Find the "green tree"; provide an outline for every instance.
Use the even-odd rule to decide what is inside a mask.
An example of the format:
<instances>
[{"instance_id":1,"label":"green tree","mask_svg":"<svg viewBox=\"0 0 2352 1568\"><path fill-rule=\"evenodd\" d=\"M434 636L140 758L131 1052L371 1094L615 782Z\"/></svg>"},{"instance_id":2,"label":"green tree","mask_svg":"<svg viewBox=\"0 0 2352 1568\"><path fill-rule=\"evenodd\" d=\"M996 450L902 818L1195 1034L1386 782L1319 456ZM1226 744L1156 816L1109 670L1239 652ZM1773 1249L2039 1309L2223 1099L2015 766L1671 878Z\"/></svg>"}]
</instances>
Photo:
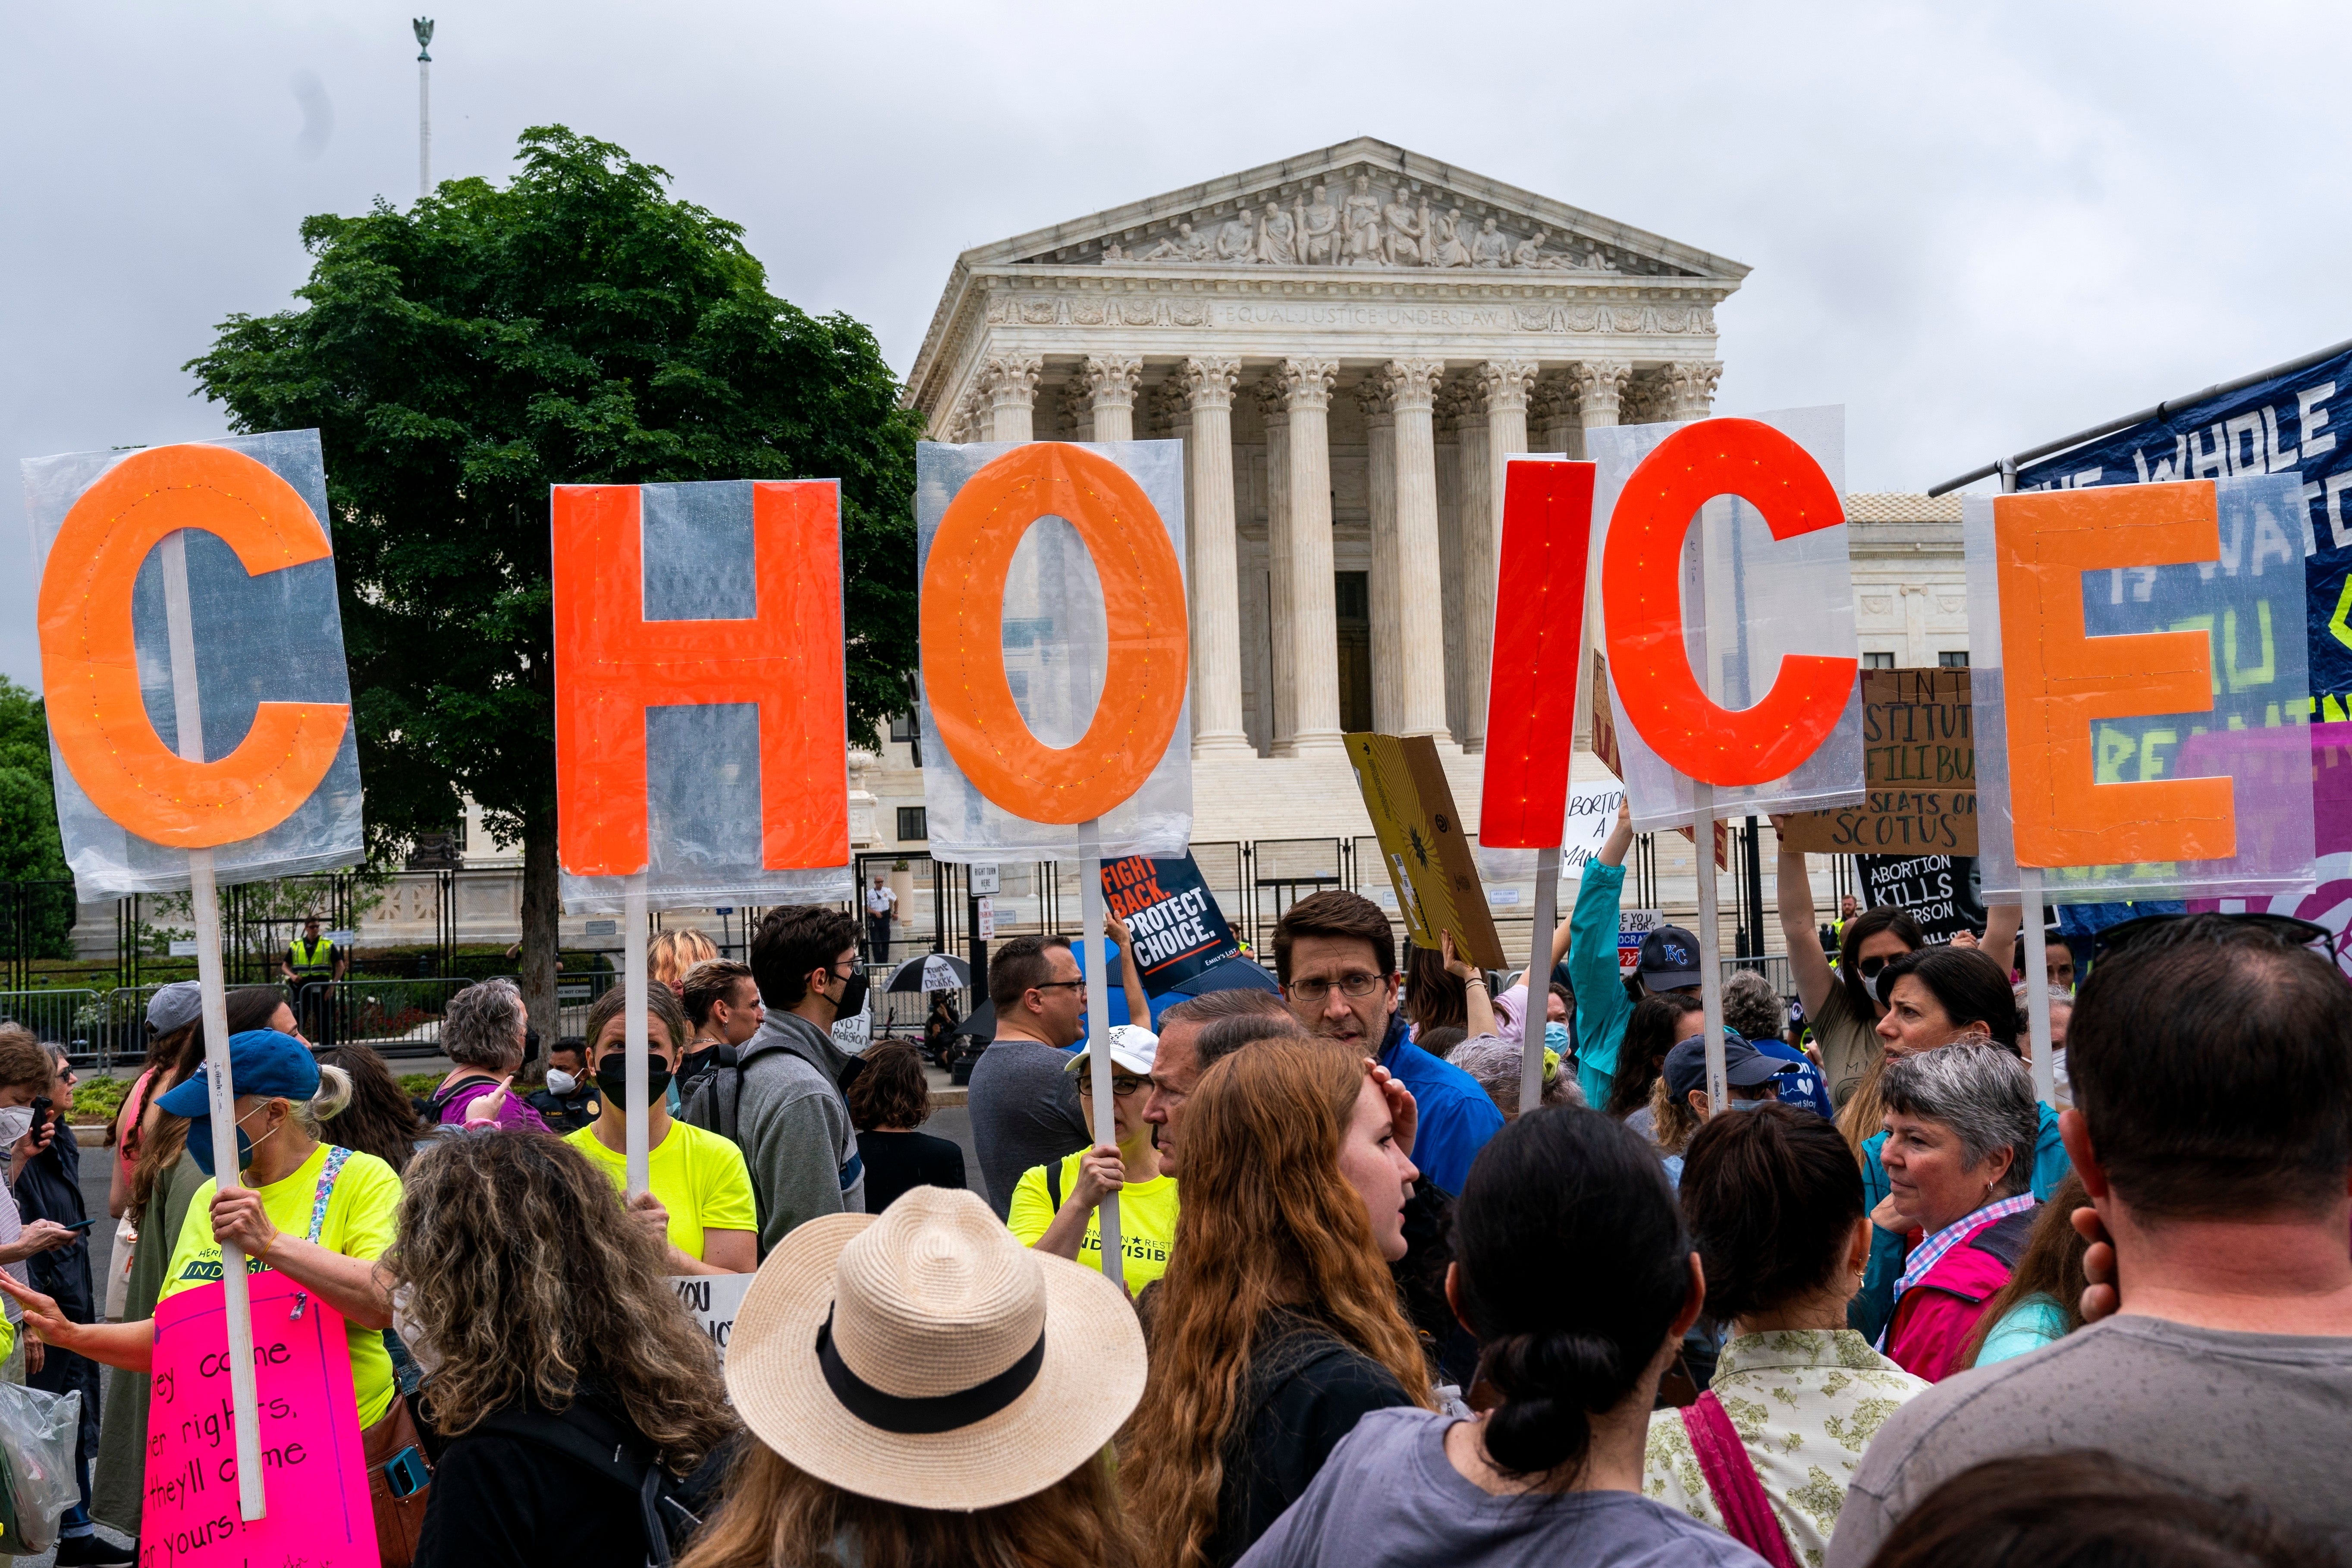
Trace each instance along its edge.
<instances>
[{"instance_id":1,"label":"green tree","mask_svg":"<svg viewBox=\"0 0 2352 1568\"><path fill-rule=\"evenodd\" d=\"M496 837L524 848L522 977L534 1021L553 1029L556 888L549 489L551 484L836 477L841 482L851 733L869 744L877 718L903 707L916 642L912 491L918 424L867 329L845 316L813 318L773 296L738 226L666 194L667 173L560 126L523 133L520 174L503 189L482 178L450 181L404 213L380 200L364 217L312 216L300 232L315 263L295 310L226 321L211 351L187 366L243 432L316 426L321 431L372 835L383 843L455 824L464 791L481 804Z\"/></svg>"},{"instance_id":2,"label":"green tree","mask_svg":"<svg viewBox=\"0 0 2352 1568\"><path fill-rule=\"evenodd\" d=\"M43 701L27 689L0 676L0 881L55 881L68 878L58 826ZM33 890L21 906L30 924L28 953L38 958L72 958L70 933L78 910L68 887Z\"/></svg>"}]
</instances>

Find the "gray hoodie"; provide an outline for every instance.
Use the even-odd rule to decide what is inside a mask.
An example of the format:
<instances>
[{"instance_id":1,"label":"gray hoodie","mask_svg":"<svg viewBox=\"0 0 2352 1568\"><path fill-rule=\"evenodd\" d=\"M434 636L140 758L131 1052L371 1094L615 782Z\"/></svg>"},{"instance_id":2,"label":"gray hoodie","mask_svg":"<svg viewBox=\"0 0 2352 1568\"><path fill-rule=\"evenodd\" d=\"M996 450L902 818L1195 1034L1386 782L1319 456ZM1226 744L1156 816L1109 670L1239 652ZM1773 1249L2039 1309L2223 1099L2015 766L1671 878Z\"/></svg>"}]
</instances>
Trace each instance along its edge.
<instances>
[{"instance_id":1,"label":"gray hoodie","mask_svg":"<svg viewBox=\"0 0 2352 1568\"><path fill-rule=\"evenodd\" d=\"M838 1086L850 1057L837 1048L828 1035L794 1013L771 1012L760 1031L734 1054L740 1066L730 1069L723 1058L686 1110L686 1121L733 1139L745 1155L758 1203L761 1258L797 1226L824 1214L864 1211L864 1169L845 1100Z\"/></svg>"}]
</instances>

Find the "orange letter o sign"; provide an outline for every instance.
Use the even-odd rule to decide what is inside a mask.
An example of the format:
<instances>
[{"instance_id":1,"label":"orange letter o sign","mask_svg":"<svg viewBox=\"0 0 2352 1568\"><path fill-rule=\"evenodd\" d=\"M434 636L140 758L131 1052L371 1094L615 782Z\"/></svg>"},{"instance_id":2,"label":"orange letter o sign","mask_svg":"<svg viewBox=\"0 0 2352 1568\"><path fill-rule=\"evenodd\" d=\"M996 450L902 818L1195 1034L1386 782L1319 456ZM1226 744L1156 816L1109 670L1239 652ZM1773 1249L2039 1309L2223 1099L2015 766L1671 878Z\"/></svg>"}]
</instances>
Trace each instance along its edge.
<instances>
[{"instance_id":1,"label":"orange letter o sign","mask_svg":"<svg viewBox=\"0 0 2352 1568\"><path fill-rule=\"evenodd\" d=\"M1691 668L1683 637L1680 561L1685 540L1699 509L1717 495L1735 495L1759 508L1775 540L1786 540L1845 521L1836 490L1811 455L1784 434L1758 421L1723 417L1693 424L1668 436L1628 477L1613 510L1604 549L1602 585L1610 670L1630 721L1662 760L1694 780L1723 786L1752 785L1784 777L1812 755L1833 729L1854 686L1856 659L1789 654L1764 700L1743 710L1725 710L1707 695Z\"/></svg>"},{"instance_id":2,"label":"orange letter o sign","mask_svg":"<svg viewBox=\"0 0 2352 1568\"><path fill-rule=\"evenodd\" d=\"M1073 825L1104 816L1133 795L1162 757L1174 733L1185 696L1189 651L1182 574L1162 519L1133 479L1108 458L1067 443L1026 443L990 463L966 482L947 508L932 541L920 587L921 674L938 739L984 797L1020 819ZM1066 519L1087 545L1102 585L1109 656L1102 695L1085 735L1070 749L1049 749L1030 731L1014 701L1003 658L1003 596L1009 565L1029 525L1047 514Z\"/></svg>"},{"instance_id":3,"label":"orange letter o sign","mask_svg":"<svg viewBox=\"0 0 2352 1568\"><path fill-rule=\"evenodd\" d=\"M345 704L260 702L245 740L227 756L209 763L184 760L165 747L146 714L135 653L132 600L137 574L150 550L174 530L195 528L229 543L248 574L257 575L331 556L327 537L299 493L264 464L229 448L192 443L139 452L112 468L85 491L68 513L48 554L37 605L48 722L60 756L93 805L113 823L151 842L184 848L213 847L257 837L286 820L316 791L340 751L350 711Z\"/></svg>"}]
</instances>

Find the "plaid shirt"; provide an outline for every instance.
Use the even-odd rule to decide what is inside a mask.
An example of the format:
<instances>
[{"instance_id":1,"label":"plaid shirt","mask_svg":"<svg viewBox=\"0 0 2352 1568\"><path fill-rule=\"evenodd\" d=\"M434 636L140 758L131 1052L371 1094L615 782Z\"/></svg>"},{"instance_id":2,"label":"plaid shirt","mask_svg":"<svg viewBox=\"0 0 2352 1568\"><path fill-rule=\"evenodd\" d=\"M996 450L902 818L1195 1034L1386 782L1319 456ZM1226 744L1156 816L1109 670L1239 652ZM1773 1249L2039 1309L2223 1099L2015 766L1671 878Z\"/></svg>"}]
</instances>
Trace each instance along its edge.
<instances>
[{"instance_id":1,"label":"plaid shirt","mask_svg":"<svg viewBox=\"0 0 2352 1568\"><path fill-rule=\"evenodd\" d=\"M2030 1190L1977 1210L1922 1241L1908 1256L1906 1269L1895 1286L1895 1300L1899 1302L1904 1293L1918 1283L1949 1252L1979 1227L2033 1208L2038 1201Z\"/></svg>"}]
</instances>

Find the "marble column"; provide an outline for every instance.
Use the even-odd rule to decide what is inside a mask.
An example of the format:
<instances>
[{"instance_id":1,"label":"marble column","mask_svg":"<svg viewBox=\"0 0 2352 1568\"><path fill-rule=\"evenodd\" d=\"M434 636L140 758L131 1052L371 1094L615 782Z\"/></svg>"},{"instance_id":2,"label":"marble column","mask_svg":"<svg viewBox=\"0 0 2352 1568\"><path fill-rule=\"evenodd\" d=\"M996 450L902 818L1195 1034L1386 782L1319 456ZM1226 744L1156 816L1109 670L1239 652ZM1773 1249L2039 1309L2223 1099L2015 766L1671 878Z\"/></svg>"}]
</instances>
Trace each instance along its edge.
<instances>
[{"instance_id":1,"label":"marble column","mask_svg":"<svg viewBox=\"0 0 2352 1568\"><path fill-rule=\"evenodd\" d=\"M1268 598L1270 754L1280 756L1293 755L1297 720L1292 636L1297 612L1292 574L1289 441L1291 428L1286 392L1276 372L1270 372L1252 388L1259 405L1265 435L1265 461Z\"/></svg>"},{"instance_id":2,"label":"marble column","mask_svg":"<svg viewBox=\"0 0 2352 1568\"><path fill-rule=\"evenodd\" d=\"M1034 394L1043 374L1043 356L1033 353L1007 353L990 356L986 367L990 395L991 440L1023 444L1033 439Z\"/></svg>"},{"instance_id":3,"label":"marble column","mask_svg":"<svg viewBox=\"0 0 2352 1568\"><path fill-rule=\"evenodd\" d=\"M1058 420L1055 438L1076 442L1089 442L1095 439L1091 397L1081 375L1063 384L1056 401Z\"/></svg>"},{"instance_id":4,"label":"marble column","mask_svg":"<svg viewBox=\"0 0 2352 1568\"><path fill-rule=\"evenodd\" d=\"M1374 729L1382 733L1398 733L1402 712L1402 587L1397 525L1394 428L1382 376L1376 372L1358 382L1355 392L1366 430L1368 496L1371 552L1370 578L1370 638Z\"/></svg>"},{"instance_id":5,"label":"marble column","mask_svg":"<svg viewBox=\"0 0 2352 1568\"><path fill-rule=\"evenodd\" d=\"M1445 638L1433 411L1436 390L1445 373L1442 360L1416 359L1390 362L1382 377L1393 413L1395 524L1402 595L1399 658L1402 675L1398 733L1433 735L1443 746L1453 741L1447 723L1444 647Z\"/></svg>"},{"instance_id":6,"label":"marble column","mask_svg":"<svg viewBox=\"0 0 2352 1568\"><path fill-rule=\"evenodd\" d=\"M1192 439L1192 416L1181 371L1145 395L1149 400L1143 417L1159 437L1184 443L1183 486L1185 526L1185 565L1188 592L1196 602L1198 594L1199 534L1195 492L1196 451ZM1200 698L1200 661L1197 656L1191 661L1189 684L1192 698L1192 734L1196 741L1203 725ZM1229 469L1231 447L1229 431L1227 450ZM1092 416L1089 408L1088 429L1092 430Z\"/></svg>"},{"instance_id":7,"label":"marble column","mask_svg":"<svg viewBox=\"0 0 2352 1568\"><path fill-rule=\"evenodd\" d=\"M1581 414L1580 427L1586 429L1614 426L1620 423L1619 415L1625 390L1632 378L1632 365L1626 361L1585 361L1570 366L1567 377L1576 389Z\"/></svg>"},{"instance_id":8,"label":"marble column","mask_svg":"<svg viewBox=\"0 0 2352 1568\"><path fill-rule=\"evenodd\" d=\"M1580 432L1617 426L1624 393L1633 374L1629 362L1602 360L1570 364L1565 379L1574 390L1580 415ZM1605 636L1598 566L1607 525L1606 518L1595 517L1588 564L1583 640L1587 652L1604 647ZM1580 657L1579 738L1589 746L1591 731L1590 657Z\"/></svg>"},{"instance_id":9,"label":"marble column","mask_svg":"<svg viewBox=\"0 0 2352 1568\"><path fill-rule=\"evenodd\" d=\"M1498 505L1489 419L1483 397L1483 384L1475 378L1468 382L1456 425L1460 468L1460 579L1464 681L1461 739L1465 752L1482 751L1491 650L1495 557L1493 526Z\"/></svg>"},{"instance_id":10,"label":"marble column","mask_svg":"<svg viewBox=\"0 0 2352 1568\"><path fill-rule=\"evenodd\" d=\"M1541 450L1564 454L1570 460L1585 460L1580 405L1574 383L1558 374L1539 379L1530 402L1529 419L1531 442Z\"/></svg>"},{"instance_id":11,"label":"marble column","mask_svg":"<svg viewBox=\"0 0 2352 1568\"><path fill-rule=\"evenodd\" d=\"M1477 367L1476 381L1487 417L1488 478L1488 514L1484 525L1465 535L1465 634L1468 642L1464 749L1482 752L1490 682L1499 550L1508 457L1528 452L1528 400L1539 368L1530 361L1488 361Z\"/></svg>"},{"instance_id":12,"label":"marble column","mask_svg":"<svg viewBox=\"0 0 2352 1568\"><path fill-rule=\"evenodd\" d=\"M1192 500L1187 532L1192 541L1192 642L1195 674L1196 756L1254 754L1243 725L1237 553L1231 432L1231 395L1240 370L1237 360L1197 357L1186 362L1182 371L1192 423L1187 447Z\"/></svg>"},{"instance_id":13,"label":"marble column","mask_svg":"<svg viewBox=\"0 0 2352 1568\"><path fill-rule=\"evenodd\" d=\"M1092 439L1098 443L1133 440L1133 401L1142 368L1139 355L1097 355L1087 358L1082 368L1083 380L1089 396L1092 413Z\"/></svg>"},{"instance_id":14,"label":"marble column","mask_svg":"<svg viewBox=\"0 0 2352 1568\"><path fill-rule=\"evenodd\" d=\"M1444 628L1444 672L1449 733L1459 734L1462 730L1463 652L1461 643L1461 564L1460 554L1461 474L1457 424L1459 409L1452 388L1441 386L1433 412L1440 552L1441 606Z\"/></svg>"},{"instance_id":15,"label":"marble column","mask_svg":"<svg viewBox=\"0 0 2352 1568\"><path fill-rule=\"evenodd\" d=\"M1336 360L1297 358L1285 361L1279 370L1289 410L1289 484L1291 589L1294 611L1291 639L1296 727L1293 735L1294 752L1339 749L1343 745L1339 707L1331 486L1328 411L1339 368Z\"/></svg>"}]
</instances>

